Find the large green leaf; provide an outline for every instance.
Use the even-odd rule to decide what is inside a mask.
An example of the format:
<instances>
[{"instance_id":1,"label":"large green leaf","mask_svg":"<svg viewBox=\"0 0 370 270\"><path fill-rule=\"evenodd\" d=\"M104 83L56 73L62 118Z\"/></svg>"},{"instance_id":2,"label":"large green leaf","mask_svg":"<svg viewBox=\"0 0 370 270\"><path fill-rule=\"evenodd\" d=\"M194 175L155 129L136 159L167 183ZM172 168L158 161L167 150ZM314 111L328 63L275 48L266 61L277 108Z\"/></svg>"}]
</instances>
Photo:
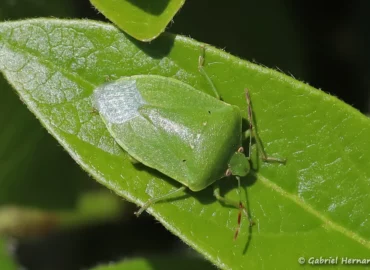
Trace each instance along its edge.
<instances>
[{"instance_id":1,"label":"large green leaf","mask_svg":"<svg viewBox=\"0 0 370 270\"><path fill-rule=\"evenodd\" d=\"M172 269L181 270L186 270L190 269L195 270L215 270L216 268L207 262L200 258L186 257L185 256L181 257L177 255L173 256L154 256L146 258L135 258L127 259L121 262L115 263L111 263L107 265L99 265L91 270L160 270L174 270Z\"/></svg>"},{"instance_id":2,"label":"large green leaf","mask_svg":"<svg viewBox=\"0 0 370 270\"><path fill-rule=\"evenodd\" d=\"M226 102L240 106L246 114L245 87L249 87L259 132L268 154L289 159L286 165L262 164L255 176L243 180L244 187L248 185L249 208L257 225L249 230L245 220L238 240L232 240L237 218L237 210L223 206L213 199L211 188L195 193L188 192L176 200L156 204L148 211L170 230L221 268L227 269L298 268L298 257L331 256L368 257L370 246L369 206L370 152L370 120L357 111L337 99L278 72L243 61L221 51L208 47L206 53L206 69ZM199 43L187 38L166 34L150 44L136 42L111 25L89 21L39 20L4 22L0 26L0 67L5 76L14 87L29 108L78 163L101 183L127 199L141 205L151 197L167 193L176 186L176 182L142 166L135 167L109 134L99 116L93 110L91 96L93 89L107 80L135 74L156 74L176 78L208 93L212 93L207 82L198 71ZM228 197L238 199L238 194L233 188L236 183L224 180L222 188Z\"/></svg>"},{"instance_id":3,"label":"large green leaf","mask_svg":"<svg viewBox=\"0 0 370 270\"><path fill-rule=\"evenodd\" d=\"M142 41L151 41L164 31L167 25L182 6L186 0L155 0L157 1L148 0L90 0L93 5L110 20L113 22L124 31L135 38Z\"/></svg>"}]
</instances>

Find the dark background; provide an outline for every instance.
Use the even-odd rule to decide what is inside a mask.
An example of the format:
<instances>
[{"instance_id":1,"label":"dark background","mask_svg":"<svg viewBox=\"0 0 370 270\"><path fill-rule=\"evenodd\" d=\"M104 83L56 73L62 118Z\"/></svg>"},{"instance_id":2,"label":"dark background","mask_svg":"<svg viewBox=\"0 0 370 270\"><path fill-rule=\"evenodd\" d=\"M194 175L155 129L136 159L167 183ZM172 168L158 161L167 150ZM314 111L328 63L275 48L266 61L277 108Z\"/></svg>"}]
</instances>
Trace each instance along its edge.
<instances>
[{"instance_id":1,"label":"dark background","mask_svg":"<svg viewBox=\"0 0 370 270\"><path fill-rule=\"evenodd\" d=\"M266 0L258 1L236 0L227 2L210 0L188 0L169 26L168 31L181 34L214 45L242 58L279 70L324 91L336 96L364 113L369 113L370 57L368 48L370 44L370 1L348 1L340 0L333 2L310 0L295 1L291 0ZM17 242L15 253L17 260L28 269L80 269L93 266L98 263L125 258L129 256L168 252L177 253L188 249L158 223L144 215L138 220L126 216L117 220L49 234L40 238L22 239ZM93 180L88 178L37 122L21 103L2 78L0 84L2 93L0 104L11 103L22 112L22 126L28 122L28 132L33 129L41 134L31 143L43 145L26 154L22 163L14 168L25 168L24 178L31 187L35 185L30 175L36 180L41 177L48 178L53 176L45 174L43 167L38 168L36 164L42 163L35 157L45 153L53 153L53 157L58 160L58 171L68 167L68 171L75 170L75 178L84 178L79 185L91 188ZM0 1L0 19L7 20L40 17L85 18L105 20L91 5L87 0L74 1L70 0L38 0L24 1ZM17 198L0 199L1 204L11 203L40 206L46 204L42 201L51 199L38 194L38 203L25 195ZM54 196L66 197L61 205L50 202L55 208L73 204L78 193L67 196L57 190ZM0 175L0 183L20 181L19 174L14 174L14 179ZM8 152L0 152L0 161L10 158ZM5 111L0 112L0 126L5 123ZM134 211L134 207L129 207L127 211ZM56 190L61 188L56 183Z\"/></svg>"}]
</instances>

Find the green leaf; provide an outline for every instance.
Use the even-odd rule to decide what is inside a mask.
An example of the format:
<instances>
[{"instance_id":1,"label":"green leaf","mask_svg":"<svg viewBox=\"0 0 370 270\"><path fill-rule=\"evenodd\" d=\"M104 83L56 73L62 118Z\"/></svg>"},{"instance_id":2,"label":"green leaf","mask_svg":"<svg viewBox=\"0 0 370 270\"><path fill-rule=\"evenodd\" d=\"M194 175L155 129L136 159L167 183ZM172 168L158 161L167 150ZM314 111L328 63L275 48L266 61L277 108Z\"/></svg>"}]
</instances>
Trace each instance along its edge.
<instances>
[{"instance_id":1,"label":"green leaf","mask_svg":"<svg viewBox=\"0 0 370 270\"><path fill-rule=\"evenodd\" d=\"M80 226L83 224L88 224L106 222L110 220L117 220L123 212L127 203L122 201L120 197L113 193L107 190L96 190L92 191L86 192L80 196L79 200L76 207L73 211L69 211L57 212L58 217L60 222L63 227Z\"/></svg>"},{"instance_id":2,"label":"green leaf","mask_svg":"<svg viewBox=\"0 0 370 270\"><path fill-rule=\"evenodd\" d=\"M0 269L3 270L14 270L19 269L19 268L16 263L10 255L9 248L6 242L5 238L0 237Z\"/></svg>"},{"instance_id":3,"label":"green leaf","mask_svg":"<svg viewBox=\"0 0 370 270\"><path fill-rule=\"evenodd\" d=\"M240 106L246 115L245 86L250 90L258 130L265 147L266 152L272 156L288 158L287 164L262 164L255 176L242 180L243 187L248 186L248 206L257 225L250 229L244 219L239 237L236 241L232 240L237 218L237 210L220 205L213 197L211 188L196 193L188 192L177 199L153 205L148 211L165 226L219 267L225 269L260 269L281 268L292 269L300 267L297 261L299 257L339 256L365 258L369 255L370 221L370 184L370 150L370 120L359 112L335 98L278 72L243 61L217 49L207 46L205 68L226 102ZM212 90L207 82L198 71L199 43L187 38L165 34L150 44L144 44L132 40L111 25L89 21L71 21L39 19L4 23L0 24L0 68L29 108L78 163L101 183L127 199L141 205L151 197L165 194L177 186L176 182L143 166L135 167L109 134L100 117L92 110L92 90L107 80L137 74L155 74L176 78L210 94ZM221 190L230 198L238 199L234 181L223 180Z\"/></svg>"},{"instance_id":4,"label":"green leaf","mask_svg":"<svg viewBox=\"0 0 370 270\"><path fill-rule=\"evenodd\" d=\"M163 32L168 24L184 3L186 0L158 0L154 1L150 0L90 0L93 5L104 15L111 21L124 31L135 38L142 41L150 41L154 39Z\"/></svg>"},{"instance_id":5,"label":"green leaf","mask_svg":"<svg viewBox=\"0 0 370 270\"><path fill-rule=\"evenodd\" d=\"M34 237L44 235L55 229L60 227L67 228L100 222L110 220L116 220L122 212L123 206L122 202L119 197L106 190L99 190L97 191L92 191L81 194L76 206L73 210L55 211L57 210L49 211L42 210L32 207L6 206L0 207L0 235L5 235L19 238L26 237Z\"/></svg>"},{"instance_id":6,"label":"green leaf","mask_svg":"<svg viewBox=\"0 0 370 270\"><path fill-rule=\"evenodd\" d=\"M115 263L111 263L108 265L102 265L92 268L92 270L149 270L155 270L159 269L164 270L174 270L172 269L181 270L186 270L190 269L195 270L215 270L216 268L207 262L199 258L181 256L175 255L177 256L154 256L146 258L133 258L127 259L121 262Z\"/></svg>"}]
</instances>

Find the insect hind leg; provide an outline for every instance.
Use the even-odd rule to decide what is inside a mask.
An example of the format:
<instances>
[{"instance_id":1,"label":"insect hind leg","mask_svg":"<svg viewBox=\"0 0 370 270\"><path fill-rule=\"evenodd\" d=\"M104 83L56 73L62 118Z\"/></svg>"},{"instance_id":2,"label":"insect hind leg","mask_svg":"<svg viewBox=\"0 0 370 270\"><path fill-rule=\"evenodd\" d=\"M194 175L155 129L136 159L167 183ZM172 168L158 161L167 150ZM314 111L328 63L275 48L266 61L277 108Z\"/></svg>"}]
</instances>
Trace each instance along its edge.
<instances>
[{"instance_id":1,"label":"insect hind leg","mask_svg":"<svg viewBox=\"0 0 370 270\"><path fill-rule=\"evenodd\" d=\"M216 98L221 100L221 98L213 82L209 76L206 72L204 68L205 60L205 45L201 45L200 48L200 54L198 60L198 69L200 73L204 76L210 85L214 94Z\"/></svg>"},{"instance_id":2,"label":"insect hind leg","mask_svg":"<svg viewBox=\"0 0 370 270\"><path fill-rule=\"evenodd\" d=\"M159 201L165 200L172 196L173 195L181 192L185 190L186 190L187 187L185 186L183 186L179 188L161 196L149 199L135 214L137 217L140 216L141 213L154 204Z\"/></svg>"}]
</instances>

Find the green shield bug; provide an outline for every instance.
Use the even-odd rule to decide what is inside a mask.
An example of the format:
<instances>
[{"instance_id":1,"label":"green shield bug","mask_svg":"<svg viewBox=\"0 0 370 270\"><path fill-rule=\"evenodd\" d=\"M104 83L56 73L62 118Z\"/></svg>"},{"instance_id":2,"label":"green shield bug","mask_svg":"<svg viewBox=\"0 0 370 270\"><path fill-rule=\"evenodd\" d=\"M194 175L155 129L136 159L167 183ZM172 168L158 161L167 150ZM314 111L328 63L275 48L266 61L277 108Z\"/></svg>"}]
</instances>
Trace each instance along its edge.
<instances>
[{"instance_id":1,"label":"green shield bug","mask_svg":"<svg viewBox=\"0 0 370 270\"><path fill-rule=\"evenodd\" d=\"M250 151L246 157L243 152L242 116L239 107L221 101L214 85L204 70L204 47L199 60L199 69L209 82L215 92L216 98L197 90L191 86L175 79L154 75L139 75L121 78L98 87L94 92L94 100L95 106L109 131L116 141L131 157L147 166L155 169L181 183L182 187L160 197L151 199L135 213L139 215L152 204L169 197L188 188L192 191L200 191L226 176L235 175L240 190L240 177L246 176L250 170ZM249 129L247 133L251 150L252 137L254 137L261 157L265 161L285 162L285 160L267 157L262 147L260 140L255 131L249 94L246 89L246 98L248 106ZM253 223L243 203L230 200L221 196L218 185L214 185L214 197L223 203L239 208L238 225L234 238L238 235L242 211L248 217L251 226Z\"/></svg>"}]
</instances>

